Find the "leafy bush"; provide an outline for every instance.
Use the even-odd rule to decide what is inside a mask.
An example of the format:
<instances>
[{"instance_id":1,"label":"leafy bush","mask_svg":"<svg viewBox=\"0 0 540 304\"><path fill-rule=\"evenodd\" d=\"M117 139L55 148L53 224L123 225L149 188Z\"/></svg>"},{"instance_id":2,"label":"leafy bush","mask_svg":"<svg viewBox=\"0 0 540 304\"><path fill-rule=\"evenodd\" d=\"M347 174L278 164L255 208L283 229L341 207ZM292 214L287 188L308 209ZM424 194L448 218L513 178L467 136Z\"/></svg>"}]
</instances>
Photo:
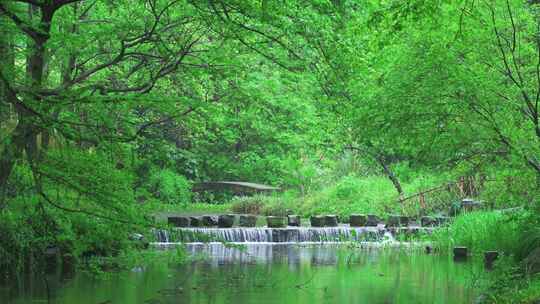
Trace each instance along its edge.
<instances>
[{"instance_id":1,"label":"leafy bush","mask_svg":"<svg viewBox=\"0 0 540 304\"><path fill-rule=\"evenodd\" d=\"M531 170L526 170L522 168L518 169L503 169L497 168L490 172L492 177L489 181L485 183L484 188L481 194L481 198L494 208L509 208L519 206L527 206L533 208L540 206L540 189L535 186L537 175Z\"/></svg>"},{"instance_id":2,"label":"leafy bush","mask_svg":"<svg viewBox=\"0 0 540 304\"><path fill-rule=\"evenodd\" d=\"M263 196L257 195L249 197L247 196L238 197L234 197L231 202L232 206L231 208L233 212L243 214L260 214L265 204L265 197Z\"/></svg>"},{"instance_id":3,"label":"leafy bush","mask_svg":"<svg viewBox=\"0 0 540 304\"><path fill-rule=\"evenodd\" d=\"M149 179L150 189L154 196L164 202L174 204L180 203L185 204L191 202L191 184L184 176L176 174L174 171L168 169L154 170Z\"/></svg>"},{"instance_id":4,"label":"leafy bush","mask_svg":"<svg viewBox=\"0 0 540 304\"><path fill-rule=\"evenodd\" d=\"M0 271L9 274L19 274L40 269L44 266L44 257L43 252L49 247L58 248L62 257L73 263L93 256L106 257L114 257L133 248L132 243L129 239L129 234L138 230L135 226L113 221L105 220L82 213L69 213L47 205L42 205L38 196L27 196L9 200L9 207L0 214L0 228L3 232L0 237Z\"/></svg>"},{"instance_id":5,"label":"leafy bush","mask_svg":"<svg viewBox=\"0 0 540 304\"><path fill-rule=\"evenodd\" d=\"M271 215L276 216L284 216L290 213L295 209L291 200L287 200L288 195L256 195L249 197L235 197L232 201L232 209L235 213L258 214L269 216Z\"/></svg>"}]
</instances>

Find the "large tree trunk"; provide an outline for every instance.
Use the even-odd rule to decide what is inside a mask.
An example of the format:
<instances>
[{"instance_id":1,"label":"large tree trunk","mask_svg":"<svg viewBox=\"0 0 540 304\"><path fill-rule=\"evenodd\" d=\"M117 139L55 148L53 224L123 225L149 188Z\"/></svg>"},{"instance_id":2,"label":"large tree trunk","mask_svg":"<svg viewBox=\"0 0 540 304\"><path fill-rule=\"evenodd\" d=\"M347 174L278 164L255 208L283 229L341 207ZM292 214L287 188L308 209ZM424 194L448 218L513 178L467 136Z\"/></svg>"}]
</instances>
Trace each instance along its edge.
<instances>
[{"instance_id":1,"label":"large tree trunk","mask_svg":"<svg viewBox=\"0 0 540 304\"><path fill-rule=\"evenodd\" d=\"M17 121L14 116L11 109L10 102L13 97L8 87L7 79L13 75L14 60L13 51L12 36L7 34L0 35L0 130L3 134L0 137L0 209L3 207L7 188L7 181L12 170L15 160L19 157L22 152L20 143L24 143L24 136L22 128L17 125L12 132L10 123ZM5 16L0 14L0 22L4 21Z\"/></svg>"},{"instance_id":2,"label":"large tree trunk","mask_svg":"<svg viewBox=\"0 0 540 304\"><path fill-rule=\"evenodd\" d=\"M37 166L39 152L37 144L37 137L41 129L37 123L38 117L32 109L40 105L40 100L36 98L36 94L30 94L22 101L8 81L14 77L7 78L2 75L3 91L6 101L13 105L18 117L17 125L0 157L0 189L4 192L9 177L16 161L22 157L24 150L33 169ZM53 16L55 10L53 6L44 6L40 8L36 6L30 5L28 11L30 20L39 19L37 30L28 35L27 49L26 72L27 85L30 91L38 92L42 87L45 64L45 44L49 37L50 27Z\"/></svg>"}]
</instances>

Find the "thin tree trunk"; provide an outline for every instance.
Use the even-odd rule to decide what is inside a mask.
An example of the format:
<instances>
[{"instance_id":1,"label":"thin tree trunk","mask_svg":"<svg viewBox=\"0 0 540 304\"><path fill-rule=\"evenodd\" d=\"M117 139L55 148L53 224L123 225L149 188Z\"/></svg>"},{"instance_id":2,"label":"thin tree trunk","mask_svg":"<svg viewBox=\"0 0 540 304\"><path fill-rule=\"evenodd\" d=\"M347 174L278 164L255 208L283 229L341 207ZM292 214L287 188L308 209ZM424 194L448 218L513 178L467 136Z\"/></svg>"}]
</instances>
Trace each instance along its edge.
<instances>
[{"instance_id":1,"label":"thin tree trunk","mask_svg":"<svg viewBox=\"0 0 540 304\"><path fill-rule=\"evenodd\" d=\"M404 194L403 189L398 178L397 177L391 169L387 163L384 157L380 155L376 155L376 157L375 157L377 161L381 166L382 167L385 174L390 180L394 186L394 187L398 193L400 201L404 198Z\"/></svg>"}]
</instances>

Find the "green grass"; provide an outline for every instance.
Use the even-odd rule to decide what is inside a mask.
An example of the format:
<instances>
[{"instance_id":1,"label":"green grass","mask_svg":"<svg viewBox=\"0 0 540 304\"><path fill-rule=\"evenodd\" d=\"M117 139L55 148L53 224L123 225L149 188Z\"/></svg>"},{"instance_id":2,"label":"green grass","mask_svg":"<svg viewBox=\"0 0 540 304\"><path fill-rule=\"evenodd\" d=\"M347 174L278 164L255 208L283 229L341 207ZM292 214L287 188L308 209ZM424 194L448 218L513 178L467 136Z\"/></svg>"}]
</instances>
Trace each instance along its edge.
<instances>
[{"instance_id":1,"label":"green grass","mask_svg":"<svg viewBox=\"0 0 540 304\"><path fill-rule=\"evenodd\" d=\"M403 204L398 203L398 195L391 182L384 176L377 175L363 176L348 175L330 183L326 184L303 195L298 191L291 189L272 195L258 195L251 197L236 198L231 201L232 209L239 213L251 213L267 215L284 215L287 211L307 217L319 214L335 214L345 218L354 213L375 214L381 216L392 213L415 215L422 211L417 200L411 200ZM447 181L446 176L430 175L419 175L410 178L403 182L403 187L408 195L441 185ZM454 198L440 195L433 195L428 198L427 204L432 207L429 212L439 209L446 209Z\"/></svg>"},{"instance_id":2,"label":"green grass","mask_svg":"<svg viewBox=\"0 0 540 304\"><path fill-rule=\"evenodd\" d=\"M540 277L538 265L535 260L529 260L540 247L540 236L536 227L539 219L531 212L521 210L516 212L482 211L472 212L458 215L451 224L435 231L430 238L443 254L451 254L453 246L467 246L474 255L482 255L484 251L493 250L499 251L502 255L498 260L494 271L490 273L485 273L485 283L482 288L486 303L537 303L540 298Z\"/></svg>"},{"instance_id":3,"label":"green grass","mask_svg":"<svg viewBox=\"0 0 540 304\"><path fill-rule=\"evenodd\" d=\"M513 254L519 249L520 229L520 225L524 215L523 213L506 214L495 211L478 211L463 214L456 217L450 225L439 229L433 233L432 238L436 246L444 252L450 252L454 246L466 246L473 254L482 254L484 251L493 250L501 251L507 254Z\"/></svg>"}]
</instances>

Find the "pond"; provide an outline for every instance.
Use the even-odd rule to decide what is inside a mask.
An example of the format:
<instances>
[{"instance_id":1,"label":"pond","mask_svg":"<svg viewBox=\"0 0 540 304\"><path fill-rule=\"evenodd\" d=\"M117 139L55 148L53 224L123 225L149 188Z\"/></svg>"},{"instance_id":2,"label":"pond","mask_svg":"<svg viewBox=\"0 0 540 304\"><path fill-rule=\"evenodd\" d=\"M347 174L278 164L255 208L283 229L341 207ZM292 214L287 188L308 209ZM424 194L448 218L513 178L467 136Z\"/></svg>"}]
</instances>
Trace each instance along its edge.
<instances>
[{"instance_id":1,"label":"pond","mask_svg":"<svg viewBox=\"0 0 540 304\"><path fill-rule=\"evenodd\" d=\"M117 274L107 280L98 280L81 273L68 280L60 280L59 276L49 278L49 287L52 303L65 304L69 303L86 304L127 303L195 303L199 304L242 303L294 303L303 304L326 303L430 303L472 303L476 292L470 287L475 267L474 263L455 263L449 257L425 254L421 250L388 248L384 249L351 249L339 244L246 244L243 249L227 247L219 243L209 244L192 244L187 246L188 251L195 257L193 261L183 265L159 265ZM10 303L47 303L47 293L43 280L37 280L18 291L7 288L0 290L0 297Z\"/></svg>"}]
</instances>

